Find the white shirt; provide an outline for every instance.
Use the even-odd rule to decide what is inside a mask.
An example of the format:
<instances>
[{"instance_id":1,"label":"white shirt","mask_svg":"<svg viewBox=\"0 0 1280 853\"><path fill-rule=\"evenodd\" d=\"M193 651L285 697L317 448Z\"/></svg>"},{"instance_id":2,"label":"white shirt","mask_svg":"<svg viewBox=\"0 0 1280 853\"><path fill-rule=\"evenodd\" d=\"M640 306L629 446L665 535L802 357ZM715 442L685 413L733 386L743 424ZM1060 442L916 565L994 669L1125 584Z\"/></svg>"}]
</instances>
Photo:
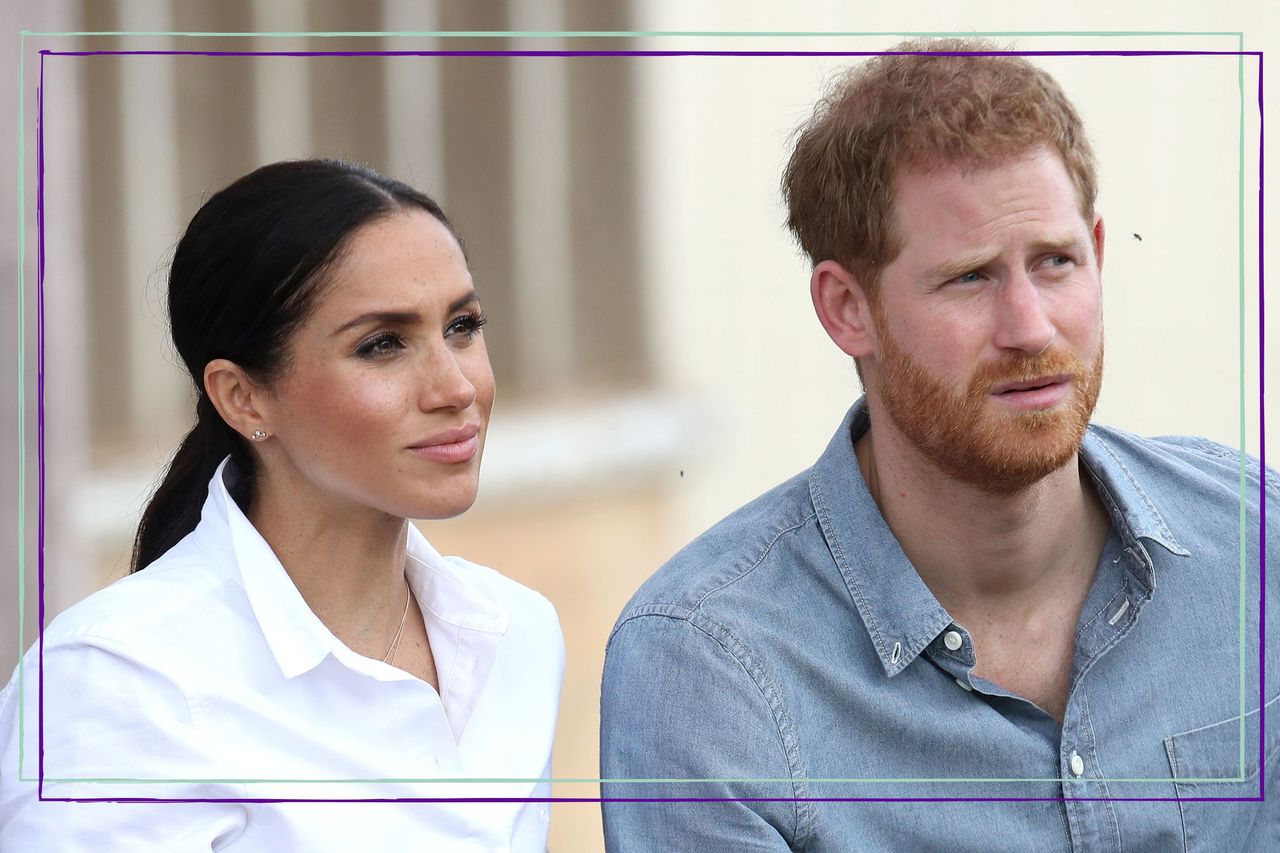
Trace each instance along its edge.
<instances>
[{"instance_id":1,"label":"white shirt","mask_svg":"<svg viewBox=\"0 0 1280 853\"><path fill-rule=\"evenodd\" d=\"M44 798L241 799L534 798L550 796L550 757L564 662L563 641L555 611L545 598L487 568L439 554L411 524L408 535L406 574L425 620L441 691L398 669L355 653L338 640L310 610L272 551L231 498L222 479L225 461L213 477L197 528L152 565L96 593L59 615L43 633L43 685L39 673L40 643L30 649L0 697L0 851L544 850L549 806L545 803L140 803L38 801L34 781L39 768L40 694L43 687ZM431 782L475 778L500 781Z\"/></svg>"}]
</instances>

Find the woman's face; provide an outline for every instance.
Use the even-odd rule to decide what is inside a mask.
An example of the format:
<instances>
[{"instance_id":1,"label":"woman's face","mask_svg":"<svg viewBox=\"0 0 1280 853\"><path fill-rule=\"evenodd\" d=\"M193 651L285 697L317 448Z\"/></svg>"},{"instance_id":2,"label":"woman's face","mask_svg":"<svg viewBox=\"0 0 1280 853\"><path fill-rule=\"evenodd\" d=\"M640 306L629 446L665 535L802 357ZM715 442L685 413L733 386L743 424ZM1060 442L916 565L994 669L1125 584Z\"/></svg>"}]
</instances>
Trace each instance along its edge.
<instances>
[{"instance_id":1,"label":"woman's face","mask_svg":"<svg viewBox=\"0 0 1280 853\"><path fill-rule=\"evenodd\" d=\"M322 288L316 307L289 344L290 366L266 394L272 440L262 447L267 477L284 465L285 481L312 486L339 504L356 503L402 518L447 518L465 511L475 501L482 450L495 391L493 376L480 328L484 321L461 248L446 227L425 211L406 209L356 230Z\"/></svg>"}]
</instances>

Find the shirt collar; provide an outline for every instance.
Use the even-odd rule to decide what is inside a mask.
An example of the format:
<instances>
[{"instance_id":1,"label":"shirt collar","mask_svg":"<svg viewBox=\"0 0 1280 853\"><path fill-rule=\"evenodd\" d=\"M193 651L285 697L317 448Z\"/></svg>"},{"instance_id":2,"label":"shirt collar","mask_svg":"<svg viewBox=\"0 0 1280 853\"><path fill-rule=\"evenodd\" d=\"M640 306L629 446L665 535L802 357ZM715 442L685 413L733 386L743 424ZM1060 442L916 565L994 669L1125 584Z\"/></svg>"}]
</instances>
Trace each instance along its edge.
<instances>
[{"instance_id":1,"label":"shirt collar","mask_svg":"<svg viewBox=\"0 0 1280 853\"><path fill-rule=\"evenodd\" d=\"M221 463L213 475L197 532L202 547L234 566L259 627L284 677L291 679L316 668L330 653L346 666L386 682L412 676L357 654L340 641L310 609L273 551L245 515L227 489L239 474L229 457ZM458 657L458 648L479 645L490 654L474 654L468 677L482 683L496 654L496 645L509 624L509 613L485 596L467 574L438 553L413 525L408 526L406 576L423 611L440 676L442 696L448 689L443 659ZM453 716L469 717L470 708L450 716L456 730L462 729Z\"/></svg>"},{"instance_id":2,"label":"shirt collar","mask_svg":"<svg viewBox=\"0 0 1280 853\"><path fill-rule=\"evenodd\" d=\"M284 677L290 679L314 669L328 654L343 646L309 608L271 548L254 527L227 489L241 475L228 456L217 468L210 482L197 533L203 549L217 554L235 570L258 625Z\"/></svg>"},{"instance_id":3,"label":"shirt collar","mask_svg":"<svg viewBox=\"0 0 1280 853\"><path fill-rule=\"evenodd\" d=\"M416 599L422 609L436 671L441 701L455 739L460 740L498 655L500 646L510 623L510 613L482 592L476 576L489 570L440 555L417 528L410 524L408 532L406 573Z\"/></svg>"},{"instance_id":4,"label":"shirt collar","mask_svg":"<svg viewBox=\"0 0 1280 853\"><path fill-rule=\"evenodd\" d=\"M881 515L861 474L852 444L871 426L864 396L851 407L829 444L810 472L809 487L816 515L832 555L868 631L887 676L897 675L953 621L922 580ZM1185 555L1189 553L1176 541L1149 495L1139 486L1100 433L1090 426L1080 453L1126 546L1136 549L1149 588L1155 588L1150 558L1137 540L1140 536L1159 543L1174 554Z\"/></svg>"},{"instance_id":5,"label":"shirt collar","mask_svg":"<svg viewBox=\"0 0 1280 853\"><path fill-rule=\"evenodd\" d=\"M809 484L816 515L835 562L860 613L887 675L898 675L952 620L924 583L881 516L861 474L852 444L871 424L863 397L850 409L830 443L810 473Z\"/></svg>"},{"instance_id":6,"label":"shirt collar","mask_svg":"<svg viewBox=\"0 0 1280 853\"><path fill-rule=\"evenodd\" d=\"M1147 539L1159 544L1171 553L1180 556L1190 556L1190 552L1179 542L1170 530L1150 493L1139 484L1123 461L1115 446L1116 442L1107 436L1117 431L1099 428L1091 425L1083 439L1080 455L1096 486L1097 490L1122 538L1127 547L1139 546L1137 539Z\"/></svg>"}]
</instances>

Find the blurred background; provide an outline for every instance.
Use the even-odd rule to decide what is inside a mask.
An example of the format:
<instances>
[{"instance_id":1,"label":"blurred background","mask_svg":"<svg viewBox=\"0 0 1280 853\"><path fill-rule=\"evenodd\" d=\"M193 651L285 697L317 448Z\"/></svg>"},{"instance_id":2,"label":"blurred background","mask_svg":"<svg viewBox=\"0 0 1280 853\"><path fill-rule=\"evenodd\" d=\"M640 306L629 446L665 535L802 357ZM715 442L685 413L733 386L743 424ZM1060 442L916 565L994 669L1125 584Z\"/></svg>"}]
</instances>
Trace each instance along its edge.
<instances>
[{"instance_id":1,"label":"blurred background","mask_svg":"<svg viewBox=\"0 0 1280 853\"><path fill-rule=\"evenodd\" d=\"M38 633L37 555L43 541L43 619L125 573L137 517L192 415L190 387L167 338L164 298L168 258L186 223L207 195L264 162L316 155L349 158L416 185L438 198L465 238L490 324L485 332L499 387L477 506L460 519L421 525L436 547L494 567L545 594L559 610L569 654L553 774L562 780L598 777L598 699L603 650L612 623L635 588L684 543L739 505L814 462L859 391L852 365L826 338L808 302L808 265L786 236L777 186L791 131L806 116L831 72L853 60L837 57L46 56L44 63L44 290L37 300L35 93L40 49L249 51L620 50L872 51L892 46L897 36L333 37L30 36L9 42L25 83L4 88L10 116L22 109L25 136L0 139L4 162L16 164L21 143L26 173L5 176L2 226L6 269L19 269L18 210L25 218L24 290L5 289L3 342L4 530L0 656L7 670ZM1258 276L1256 59L1200 57L1049 57L1035 60L1055 74L1080 109L1098 153L1107 239L1104 276L1108 372L1096 419L1142 433L1195 433L1259 454ZM9 28L51 32L258 32L622 30L726 30L703 6L618 0L472 3L243 1L177 5L98 0L4 10ZM755 3L739 8L737 30L844 31L1076 30L1049 16L1032 25L991 10L982 24L942 3L916 15L880 11L851 23L839 3L809 2L783 27ZM1020 36L1001 39L1018 50L1238 49L1236 36ZM558 803L553 810L551 850L601 849L597 806ZM37 456L37 382L43 381L44 503L41 539ZM1262 14L1242 10L1231 27L1179 24L1168 29L1240 29L1262 32ZM558 782L555 796L598 797L597 782ZM37 355L37 304L43 304L43 365ZM1118 25L1107 29L1160 29L1149 19Z\"/></svg>"}]
</instances>

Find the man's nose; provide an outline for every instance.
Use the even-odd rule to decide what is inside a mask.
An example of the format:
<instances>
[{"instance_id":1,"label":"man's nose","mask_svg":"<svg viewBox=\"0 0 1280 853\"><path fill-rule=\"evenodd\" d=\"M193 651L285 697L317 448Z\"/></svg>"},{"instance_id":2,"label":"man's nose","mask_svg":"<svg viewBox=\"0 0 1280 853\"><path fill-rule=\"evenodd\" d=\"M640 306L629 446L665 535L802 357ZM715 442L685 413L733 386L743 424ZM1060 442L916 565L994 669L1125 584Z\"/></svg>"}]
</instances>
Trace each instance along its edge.
<instances>
[{"instance_id":1,"label":"man's nose","mask_svg":"<svg viewBox=\"0 0 1280 853\"><path fill-rule=\"evenodd\" d=\"M1002 349L1019 350L1031 356L1045 351L1054 339L1056 331L1047 313L1043 293L1023 270L1017 270L1002 285L998 295L996 310L996 328L993 342Z\"/></svg>"}]
</instances>

